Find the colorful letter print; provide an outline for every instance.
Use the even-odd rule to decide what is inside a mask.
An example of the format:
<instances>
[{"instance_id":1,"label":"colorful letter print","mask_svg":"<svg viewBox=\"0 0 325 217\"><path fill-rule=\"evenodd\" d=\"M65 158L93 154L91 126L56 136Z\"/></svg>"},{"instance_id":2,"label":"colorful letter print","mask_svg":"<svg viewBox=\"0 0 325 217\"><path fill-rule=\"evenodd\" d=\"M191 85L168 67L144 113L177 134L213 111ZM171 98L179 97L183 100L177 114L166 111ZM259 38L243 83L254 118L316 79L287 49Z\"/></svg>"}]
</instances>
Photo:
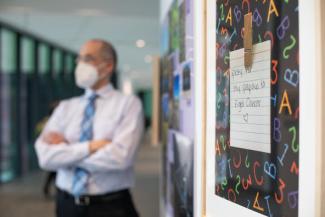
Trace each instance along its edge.
<instances>
[{"instance_id":1,"label":"colorful letter print","mask_svg":"<svg viewBox=\"0 0 325 217\"><path fill-rule=\"evenodd\" d=\"M227 200L267 216L280 217L291 217L298 216L298 206L299 156L299 40L298 19L299 15L298 0L217 0L216 35L217 33L216 47L217 51L216 80L217 91L216 96L216 118L215 171L215 194ZM271 95L270 100L271 122L271 153L267 153L238 148L231 146L232 139L230 133L230 105L231 100L229 55L231 51L243 48L244 26L244 16L248 13L252 13L253 33L253 45L269 40L271 44L271 54L270 75Z\"/></svg>"}]
</instances>

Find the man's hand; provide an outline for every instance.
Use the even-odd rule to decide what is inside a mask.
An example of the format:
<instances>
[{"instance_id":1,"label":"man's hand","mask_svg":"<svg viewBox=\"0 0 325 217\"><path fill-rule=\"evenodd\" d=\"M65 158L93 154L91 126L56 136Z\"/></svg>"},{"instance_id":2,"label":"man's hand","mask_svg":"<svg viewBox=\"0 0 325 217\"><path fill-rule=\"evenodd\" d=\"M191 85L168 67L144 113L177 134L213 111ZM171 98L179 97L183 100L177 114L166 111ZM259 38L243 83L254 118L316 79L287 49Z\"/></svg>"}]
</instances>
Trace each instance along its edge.
<instances>
[{"instance_id":1,"label":"man's hand","mask_svg":"<svg viewBox=\"0 0 325 217\"><path fill-rule=\"evenodd\" d=\"M48 132L50 133L46 133L43 137L43 140L47 143L51 145L56 145L62 143L67 143L67 142L63 135L57 132Z\"/></svg>"},{"instance_id":2,"label":"man's hand","mask_svg":"<svg viewBox=\"0 0 325 217\"><path fill-rule=\"evenodd\" d=\"M93 140L95 141L91 141L89 144L89 150L91 154L97 151L102 148L111 143L111 141L105 140Z\"/></svg>"}]
</instances>

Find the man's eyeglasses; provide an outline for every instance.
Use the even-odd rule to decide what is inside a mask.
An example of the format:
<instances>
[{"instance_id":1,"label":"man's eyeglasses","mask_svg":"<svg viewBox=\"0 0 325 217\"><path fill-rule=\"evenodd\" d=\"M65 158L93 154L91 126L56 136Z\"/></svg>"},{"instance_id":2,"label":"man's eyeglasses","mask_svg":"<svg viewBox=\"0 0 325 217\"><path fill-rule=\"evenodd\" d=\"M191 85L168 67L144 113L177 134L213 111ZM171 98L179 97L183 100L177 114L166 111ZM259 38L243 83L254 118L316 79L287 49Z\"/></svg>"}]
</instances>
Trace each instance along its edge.
<instances>
[{"instance_id":1,"label":"man's eyeglasses","mask_svg":"<svg viewBox=\"0 0 325 217\"><path fill-rule=\"evenodd\" d=\"M92 63L96 61L96 58L90 55L87 55L83 56L78 56L75 61L76 63L83 62L88 63Z\"/></svg>"},{"instance_id":2,"label":"man's eyeglasses","mask_svg":"<svg viewBox=\"0 0 325 217\"><path fill-rule=\"evenodd\" d=\"M78 56L75 61L77 63L82 62L89 63L93 63L97 61L95 60L99 60L99 59L93 56L89 55L84 55L86 56ZM104 58L106 59L101 58L101 61L106 60L110 60L113 58Z\"/></svg>"}]
</instances>

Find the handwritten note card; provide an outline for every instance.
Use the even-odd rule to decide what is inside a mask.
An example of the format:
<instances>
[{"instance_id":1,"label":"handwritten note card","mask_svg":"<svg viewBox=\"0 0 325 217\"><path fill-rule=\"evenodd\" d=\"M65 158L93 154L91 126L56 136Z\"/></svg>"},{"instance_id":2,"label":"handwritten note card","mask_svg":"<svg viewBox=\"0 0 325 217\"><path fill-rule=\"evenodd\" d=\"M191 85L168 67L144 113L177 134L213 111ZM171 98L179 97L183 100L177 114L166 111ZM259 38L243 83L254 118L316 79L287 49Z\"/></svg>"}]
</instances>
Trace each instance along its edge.
<instances>
[{"instance_id":1,"label":"handwritten note card","mask_svg":"<svg viewBox=\"0 0 325 217\"><path fill-rule=\"evenodd\" d=\"M270 41L266 41L253 46L253 61L252 68L247 72L244 65L244 49L242 49L230 52L230 126L230 145L234 147L269 153L271 150L271 112L270 108L271 92L271 46Z\"/></svg>"}]
</instances>

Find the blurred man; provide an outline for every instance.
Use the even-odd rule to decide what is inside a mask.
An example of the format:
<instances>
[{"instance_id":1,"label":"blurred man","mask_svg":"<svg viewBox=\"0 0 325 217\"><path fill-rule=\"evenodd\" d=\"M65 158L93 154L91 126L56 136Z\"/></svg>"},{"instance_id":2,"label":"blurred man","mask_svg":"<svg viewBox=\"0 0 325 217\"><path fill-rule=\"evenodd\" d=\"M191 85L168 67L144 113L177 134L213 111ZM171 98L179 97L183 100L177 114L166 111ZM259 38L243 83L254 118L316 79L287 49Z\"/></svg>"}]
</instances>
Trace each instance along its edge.
<instances>
[{"instance_id":1,"label":"blurred man","mask_svg":"<svg viewBox=\"0 0 325 217\"><path fill-rule=\"evenodd\" d=\"M88 41L81 49L77 60L78 64L75 72L76 84L80 87L85 89L85 95L62 101L49 120L42 133L36 142L36 148L40 166L45 169L57 171L56 183L58 190L56 212L58 217L134 217L138 216L128 189L133 186L134 178L133 169L134 157L143 132L143 118L141 102L135 96L126 96L113 88L110 82L110 78L115 70L117 63L116 51L110 43L98 39Z\"/></svg>"}]
</instances>

